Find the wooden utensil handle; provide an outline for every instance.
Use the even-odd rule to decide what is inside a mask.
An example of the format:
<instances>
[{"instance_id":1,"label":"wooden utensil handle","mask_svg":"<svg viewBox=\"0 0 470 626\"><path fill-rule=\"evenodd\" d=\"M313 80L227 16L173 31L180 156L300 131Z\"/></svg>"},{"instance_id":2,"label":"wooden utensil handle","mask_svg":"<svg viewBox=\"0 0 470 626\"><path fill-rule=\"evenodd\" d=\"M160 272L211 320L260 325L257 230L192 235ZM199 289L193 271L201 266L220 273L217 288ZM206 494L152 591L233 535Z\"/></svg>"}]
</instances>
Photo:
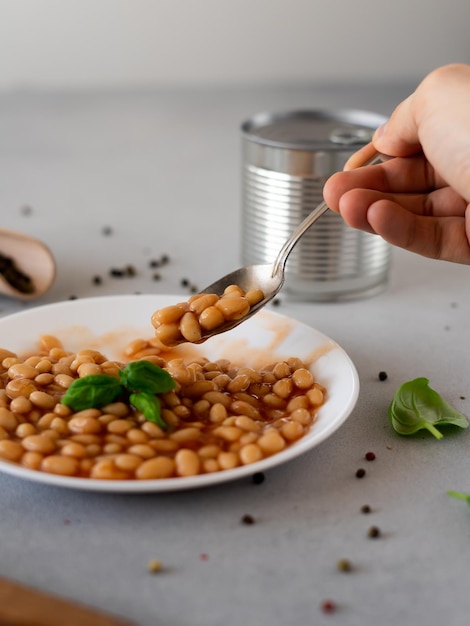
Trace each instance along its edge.
<instances>
[{"instance_id":1,"label":"wooden utensil handle","mask_svg":"<svg viewBox=\"0 0 470 626\"><path fill-rule=\"evenodd\" d=\"M133 626L130 622L65 599L52 595L0 577L0 626Z\"/></svg>"}]
</instances>

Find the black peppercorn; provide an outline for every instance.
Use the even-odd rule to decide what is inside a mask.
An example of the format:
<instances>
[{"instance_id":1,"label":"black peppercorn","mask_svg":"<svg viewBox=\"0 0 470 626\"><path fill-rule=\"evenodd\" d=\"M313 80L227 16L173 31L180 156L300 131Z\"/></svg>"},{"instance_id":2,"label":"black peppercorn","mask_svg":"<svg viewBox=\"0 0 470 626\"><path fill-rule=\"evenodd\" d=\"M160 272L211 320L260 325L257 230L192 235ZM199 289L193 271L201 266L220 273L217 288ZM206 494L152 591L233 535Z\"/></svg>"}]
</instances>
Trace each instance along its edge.
<instances>
[{"instance_id":1,"label":"black peppercorn","mask_svg":"<svg viewBox=\"0 0 470 626\"><path fill-rule=\"evenodd\" d=\"M265 475L261 472L258 472L254 474L252 478L253 483L258 485L259 484L263 483L265 479Z\"/></svg>"},{"instance_id":2,"label":"black peppercorn","mask_svg":"<svg viewBox=\"0 0 470 626\"><path fill-rule=\"evenodd\" d=\"M374 526L373 526L369 528L368 533L367 533L369 538L378 538L380 535L380 530L378 527Z\"/></svg>"}]
</instances>

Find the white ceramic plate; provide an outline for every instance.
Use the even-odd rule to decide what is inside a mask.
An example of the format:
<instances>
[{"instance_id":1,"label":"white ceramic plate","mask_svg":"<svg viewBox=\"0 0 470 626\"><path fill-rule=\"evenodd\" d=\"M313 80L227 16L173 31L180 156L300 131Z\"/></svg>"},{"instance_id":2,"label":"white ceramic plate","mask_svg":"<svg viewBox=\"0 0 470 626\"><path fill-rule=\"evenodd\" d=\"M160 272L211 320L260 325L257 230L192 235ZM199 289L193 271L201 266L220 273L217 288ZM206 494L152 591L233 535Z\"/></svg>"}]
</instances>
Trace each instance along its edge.
<instances>
[{"instance_id":1,"label":"white ceramic plate","mask_svg":"<svg viewBox=\"0 0 470 626\"><path fill-rule=\"evenodd\" d=\"M359 386L357 371L347 354L336 342L314 329L292 319L268 310L263 310L230 332L215 337L200 346L190 346L194 350L211 359L224 357L239 365L265 365L281 357L298 357L308 361L314 378L327 388L327 400L319 410L317 420L308 434L279 453L258 462L230 470L196 476L142 481L135 480L117 481L64 477L27 469L0 459L0 471L22 478L50 485L94 491L133 493L170 491L205 487L249 476L287 462L312 449L333 434L349 416L357 401ZM150 338L154 333L149 319L155 310L182 300L181 296L161 295L129 295L81 299L37 307L0 319L0 346L19 354L33 350L40 334L58 335L67 350L75 351L84 348L99 349L110 358L119 359L122 350L129 341L138 338Z\"/></svg>"}]
</instances>

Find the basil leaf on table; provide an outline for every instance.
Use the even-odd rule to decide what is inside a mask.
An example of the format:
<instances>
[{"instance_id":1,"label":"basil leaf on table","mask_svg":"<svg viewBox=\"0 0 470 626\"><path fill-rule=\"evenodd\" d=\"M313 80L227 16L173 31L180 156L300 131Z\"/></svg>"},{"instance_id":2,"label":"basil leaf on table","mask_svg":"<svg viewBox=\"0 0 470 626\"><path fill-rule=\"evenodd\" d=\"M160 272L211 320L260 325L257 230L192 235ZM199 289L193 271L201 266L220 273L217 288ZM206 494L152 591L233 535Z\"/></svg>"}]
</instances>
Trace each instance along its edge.
<instances>
[{"instance_id":1,"label":"basil leaf on table","mask_svg":"<svg viewBox=\"0 0 470 626\"><path fill-rule=\"evenodd\" d=\"M96 374L77 379L71 384L66 393L62 399L62 403L76 411L80 411L89 408L99 408L115 401L125 391L118 378L103 374Z\"/></svg>"},{"instance_id":2,"label":"basil leaf on table","mask_svg":"<svg viewBox=\"0 0 470 626\"><path fill-rule=\"evenodd\" d=\"M128 390L136 392L144 392L156 394L166 393L174 388L176 384L174 380L168 372L149 361L142 360L129 363L120 373L121 382Z\"/></svg>"},{"instance_id":3,"label":"basil leaf on table","mask_svg":"<svg viewBox=\"0 0 470 626\"><path fill-rule=\"evenodd\" d=\"M422 377L405 383L398 388L389 407L389 416L392 426L397 433L403 435L410 435L424 429L430 431L438 440L444 436L435 426L452 425L462 428L467 428L469 424L467 417L455 409L449 404L434 390L429 387L429 380Z\"/></svg>"},{"instance_id":4,"label":"basil leaf on table","mask_svg":"<svg viewBox=\"0 0 470 626\"><path fill-rule=\"evenodd\" d=\"M452 497L459 499L465 500L470 507L470 494L461 492L452 491L448 491L447 494Z\"/></svg>"},{"instance_id":5,"label":"basil leaf on table","mask_svg":"<svg viewBox=\"0 0 470 626\"><path fill-rule=\"evenodd\" d=\"M145 392L130 394L129 400L132 405L141 412L147 420L155 423L163 429L167 429L167 425L161 416L161 408L159 399L154 394Z\"/></svg>"}]
</instances>

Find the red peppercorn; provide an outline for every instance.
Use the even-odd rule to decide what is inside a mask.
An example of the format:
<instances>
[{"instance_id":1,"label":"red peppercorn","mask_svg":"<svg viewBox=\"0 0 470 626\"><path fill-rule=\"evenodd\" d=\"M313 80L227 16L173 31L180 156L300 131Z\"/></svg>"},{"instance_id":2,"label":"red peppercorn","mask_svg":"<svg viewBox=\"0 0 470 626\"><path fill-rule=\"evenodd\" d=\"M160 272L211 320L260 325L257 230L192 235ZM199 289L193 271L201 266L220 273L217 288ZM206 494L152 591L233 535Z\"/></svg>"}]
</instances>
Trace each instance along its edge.
<instances>
[{"instance_id":1,"label":"red peppercorn","mask_svg":"<svg viewBox=\"0 0 470 626\"><path fill-rule=\"evenodd\" d=\"M375 460L376 456L374 452L373 452L370 451L365 454L365 458L367 461L371 461Z\"/></svg>"},{"instance_id":2,"label":"red peppercorn","mask_svg":"<svg viewBox=\"0 0 470 626\"><path fill-rule=\"evenodd\" d=\"M324 600L321 605L321 610L325 613L333 613L336 609L336 605L334 601L329 599L328 600Z\"/></svg>"}]
</instances>

